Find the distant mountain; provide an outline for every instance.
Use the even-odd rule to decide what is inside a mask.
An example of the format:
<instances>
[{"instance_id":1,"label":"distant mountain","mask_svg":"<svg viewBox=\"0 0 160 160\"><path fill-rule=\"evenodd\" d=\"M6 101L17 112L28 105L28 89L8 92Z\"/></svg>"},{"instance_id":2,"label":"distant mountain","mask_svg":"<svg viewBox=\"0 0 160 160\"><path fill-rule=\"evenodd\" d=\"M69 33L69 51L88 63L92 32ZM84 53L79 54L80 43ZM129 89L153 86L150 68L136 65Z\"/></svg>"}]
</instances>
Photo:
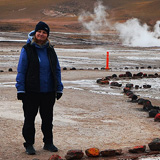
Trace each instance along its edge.
<instances>
[{"instance_id":1,"label":"distant mountain","mask_svg":"<svg viewBox=\"0 0 160 160\"><path fill-rule=\"evenodd\" d=\"M87 0L83 1L75 0L33 0L0 0L0 31L27 31L33 29L36 23L41 20L46 22L50 24L51 28L52 28L56 31L64 31L62 30L70 31L74 31L81 30L82 26L77 19L80 14L83 10L88 11L92 13L94 9L97 0ZM125 21L131 18L137 18L146 23L150 25L154 25L157 20L160 20L160 0L101 0L103 5L107 7L107 11L110 15L109 18L113 21Z\"/></svg>"}]
</instances>

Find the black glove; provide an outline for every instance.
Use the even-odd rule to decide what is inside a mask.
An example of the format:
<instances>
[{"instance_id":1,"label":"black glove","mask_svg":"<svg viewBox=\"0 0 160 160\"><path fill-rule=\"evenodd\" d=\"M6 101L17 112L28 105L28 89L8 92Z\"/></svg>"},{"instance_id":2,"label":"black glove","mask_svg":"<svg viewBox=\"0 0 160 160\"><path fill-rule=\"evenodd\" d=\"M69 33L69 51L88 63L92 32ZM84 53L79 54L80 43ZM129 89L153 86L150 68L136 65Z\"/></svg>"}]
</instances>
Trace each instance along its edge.
<instances>
[{"instance_id":1,"label":"black glove","mask_svg":"<svg viewBox=\"0 0 160 160\"><path fill-rule=\"evenodd\" d=\"M63 93L57 93L56 97L58 101L60 99Z\"/></svg>"},{"instance_id":2,"label":"black glove","mask_svg":"<svg viewBox=\"0 0 160 160\"><path fill-rule=\"evenodd\" d=\"M17 99L20 100L24 100L25 96L25 93L17 93Z\"/></svg>"}]
</instances>

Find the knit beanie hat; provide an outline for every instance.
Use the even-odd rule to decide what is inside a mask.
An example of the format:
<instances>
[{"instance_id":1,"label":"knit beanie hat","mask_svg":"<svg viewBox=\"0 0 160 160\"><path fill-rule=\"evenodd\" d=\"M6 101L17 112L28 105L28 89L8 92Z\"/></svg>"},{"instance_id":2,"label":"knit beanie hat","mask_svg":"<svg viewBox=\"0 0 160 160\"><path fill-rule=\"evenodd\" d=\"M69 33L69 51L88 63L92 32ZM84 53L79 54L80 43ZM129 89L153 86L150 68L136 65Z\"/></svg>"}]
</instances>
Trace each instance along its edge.
<instances>
[{"instance_id":1,"label":"knit beanie hat","mask_svg":"<svg viewBox=\"0 0 160 160\"><path fill-rule=\"evenodd\" d=\"M39 30L43 30L47 32L48 36L49 36L50 29L48 25L44 22L40 21L36 26L35 28L35 32L37 32Z\"/></svg>"}]
</instances>

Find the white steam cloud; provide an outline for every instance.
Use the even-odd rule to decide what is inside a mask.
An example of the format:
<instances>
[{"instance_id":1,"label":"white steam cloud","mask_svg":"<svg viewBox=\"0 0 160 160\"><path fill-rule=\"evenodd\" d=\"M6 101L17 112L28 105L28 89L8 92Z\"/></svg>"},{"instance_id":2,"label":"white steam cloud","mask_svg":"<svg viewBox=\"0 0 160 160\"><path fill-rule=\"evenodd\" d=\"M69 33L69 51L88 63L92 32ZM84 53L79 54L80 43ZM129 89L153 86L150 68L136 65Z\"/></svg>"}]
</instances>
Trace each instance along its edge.
<instances>
[{"instance_id":1,"label":"white steam cloud","mask_svg":"<svg viewBox=\"0 0 160 160\"><path fill-rule=\"evenodd\" d=\"M130 19L128 20L124 23L117 23L111 26L111 24L109 20L107 18L109 15L106 10L106 7L102 5L102 2L98 0L97 4L94 9L94 14L92 14L89 12L84 12L79 16L79 20L87 30L89 30L92 36L96 36L98 34L102 33L102 31L105 31L107 27L111 29L113 29L113 28L119 33L119 37L122 42L123 45L131 46L144 47L160 46L160 39L158 39L160 36L160 21L157 21L157 22L154 27L154 29L152 32L151 29L147 24L144 24L142 25L137 18Z\"/></svg>"},{"instance_id":2,"label":"white steam cloud","mask_svg":"<svg viewBox=\"0 0 160 160\"><path fill-rule=\"evenodd\" d=\"M94 10L94 14L92 14L89 12L87 12L83 11L81 15L80 15L78 19L83 25L86 29L90 31L91 35L94 36L98 34L102 31L107 27L111 28L111 26L108 20L107 21L107 17L110 15L106 12L106 7L102 5L102 2L100 1L99 0L95 6Z\"/></svg>"},{"instance_id":3,"label":"white steam cloud","mask_svg":"<svg viewBox=\"0 0 160 160\"><path fill-rule=\"evenodd\" d=\"M129 20L124 23L119 23L115 24L115 27L118 32L119 32L120 38L122 41L123 45L133 46L146 47L156 46L160 46L160 39L157 38L160 36L160 26L159 28L160 21L157 21L156 25L154 27L154 31L151 32L150 29L150 27L146 24L141 25L138 19L134 18Z\"/></svg>"}]
</instances>

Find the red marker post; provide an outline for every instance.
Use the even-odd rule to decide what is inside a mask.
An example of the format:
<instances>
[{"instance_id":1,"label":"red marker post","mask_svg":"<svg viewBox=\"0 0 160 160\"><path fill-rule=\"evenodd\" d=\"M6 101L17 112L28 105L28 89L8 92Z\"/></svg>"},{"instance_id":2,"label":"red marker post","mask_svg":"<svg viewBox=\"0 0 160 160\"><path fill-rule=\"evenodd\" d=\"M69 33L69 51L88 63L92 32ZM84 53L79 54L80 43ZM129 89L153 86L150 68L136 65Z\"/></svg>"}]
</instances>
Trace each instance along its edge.
<instances>
[{"instance_id":1,"label":"red marker post","mask_svg":"<svg viewBox=\"0 0 160 160\"><path fill-rule=\"evenodd\" d=\"M106 57L106 68L104 69L109 70L110 69L109 66L109 52L107 52Z\"/></svg>"}]
</instances>

